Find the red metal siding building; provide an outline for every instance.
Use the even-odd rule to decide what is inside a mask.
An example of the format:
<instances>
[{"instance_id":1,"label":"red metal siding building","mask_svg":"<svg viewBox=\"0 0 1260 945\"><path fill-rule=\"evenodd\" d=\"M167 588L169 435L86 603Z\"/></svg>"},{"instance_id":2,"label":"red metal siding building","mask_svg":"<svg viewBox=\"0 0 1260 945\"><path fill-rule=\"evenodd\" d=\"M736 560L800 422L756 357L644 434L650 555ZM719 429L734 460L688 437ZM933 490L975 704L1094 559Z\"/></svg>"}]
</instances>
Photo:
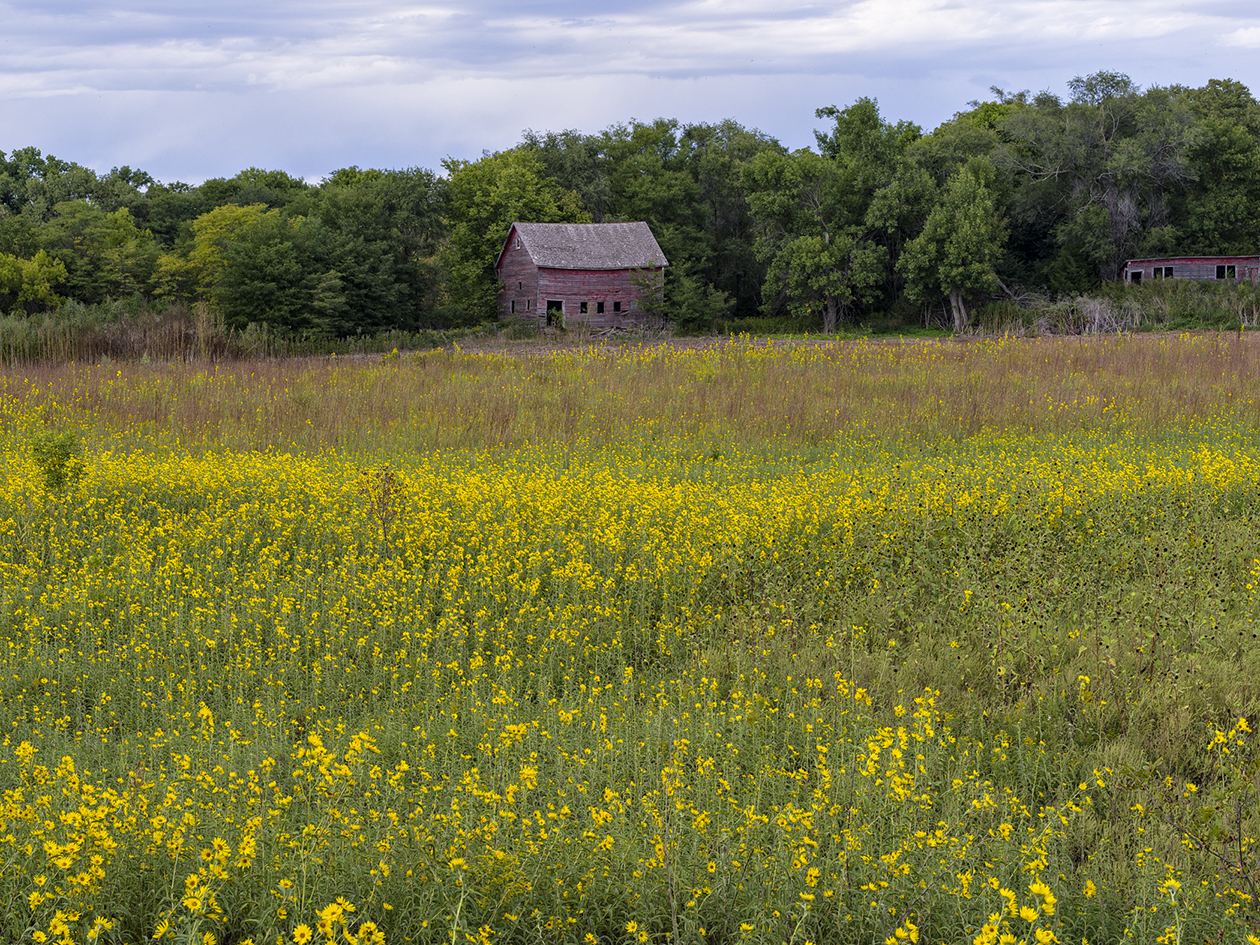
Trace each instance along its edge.
<instances>
[{"instance_id":1,"label":"red metal siding building","mask_svg":"<svg viewBox=\"0 0 1260 945\"><path fill-rule=\"evenodd\" d=\"M645 323L650 316L642 310L641 295L645 281L661 285L664 267L668 264L646 223L586 224L543 224L514 222L495 264L500 283L499 317L529 319L549 324L559 312L567 323L584 323L596 327L617 327Z\"/></svg>"},{"instance_id":2,"label":"red metal siding building","mask_svg":"<svg viewBox=\"0 0 1260 945\"><path fill-rule=\"evenodd\" d=\"M1134 259L1127 262L1124 274L1124 280L1135 284L1159 279L1230 280L1256 282L1260 281L1260 256L1188 256Z\"/></svg>"}]
</instances>

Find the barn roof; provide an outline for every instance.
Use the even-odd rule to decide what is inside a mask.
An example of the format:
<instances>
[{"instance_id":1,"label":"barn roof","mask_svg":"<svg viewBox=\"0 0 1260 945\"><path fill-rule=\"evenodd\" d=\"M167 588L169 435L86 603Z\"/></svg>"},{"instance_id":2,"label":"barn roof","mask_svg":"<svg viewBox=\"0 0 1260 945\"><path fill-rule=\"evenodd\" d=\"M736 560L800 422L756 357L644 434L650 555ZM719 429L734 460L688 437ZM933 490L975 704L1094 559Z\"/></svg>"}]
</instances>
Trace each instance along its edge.
<instances>
[{"instance_id":1,"label":"barn roof","mask_svg":"<svg viewBox=\"0 0 1260 945\"><path fill-rule=\"evenodd\" d=\"M1136 263L1145 263L1183 261L1233 260L1244 261L1260 261L1260 255L1221 254L1208 256L1190 255L1173 255L1154 257L1141 257L1127 260L1126 265L1130 266Z\"/></svg>"},{"instance_id":2,"label":"barn roof","mask_svg":"<svg viewBox=\"0 0 1260 945\"><path fill-rule=\"evenodd\" d=\"M589 224L551 223L526 223L516 222L509 232L508 241L515 232L535 264L542 268L567 269L612 270L650 268L669 265L646 222Z\"/></svg>"}]
</instances>

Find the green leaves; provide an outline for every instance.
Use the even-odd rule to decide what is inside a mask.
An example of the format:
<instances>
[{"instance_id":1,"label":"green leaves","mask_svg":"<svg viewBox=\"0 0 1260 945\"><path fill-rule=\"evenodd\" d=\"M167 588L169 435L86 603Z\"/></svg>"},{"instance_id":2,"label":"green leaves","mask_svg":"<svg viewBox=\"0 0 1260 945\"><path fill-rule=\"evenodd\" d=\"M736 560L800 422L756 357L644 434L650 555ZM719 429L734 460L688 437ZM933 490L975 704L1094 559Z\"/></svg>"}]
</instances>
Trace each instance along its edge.
<instances>
[{"instance_id":1,"label":"green leaves","mask_svg":"<svg viewBox=\"0 0 1260 945\"><path fill-rule=\"evenodd\" d=\"M790 155L763 152L745 166L742 177L758 234L757 253L769 264L763 289L764 306L769 309L782 305L796 318L821 314L824 331L832 331L858 292L873 285L879 277L871 278L876 248L864 241L853 199L853 176L839 162L803 149Z\"/></svg>"},{"instance_id":2,"label":"green leaves","mask_svg":"<svg viewBox=\"0 0 1260 945\"><path fill-rule=\"evenodd\" d=\"M1191 94L1181 89L1153 87L1143 92L1126 75L1104 72L1071 81L1073 100L1065 106L1038 96L1031 107L1015 108L998 127L1006 143L998 161L1017 173L1017 222L1026 232L1015 237L1042 255L1037 264L1048 277L1051 288L1063 290L1092 288L1099 281L1117 278L1126 260L1156 249L1161 234L1154 232L1171 222L1170 213L1199 174L1193 157L1205 130L1194 114Z\"/></svg>"},{"instance_id":3,"label":"green leaves","mask_svg":"<svg viewBox=\"0 0 1260 945\"><path fill-rule=\"evenodd\" d=\"M0 156L0 307L30 314L70 299L85 303L158 296L180 302L212 299L233 317L335 335L475 323L494 315L497 293L492 264L511 222L647 221L670 263L662 301L665 317L694 331L761 313L820 320L828 329L845 319L909 321L917 304L950 298L957 327L969 324L968 308L1002 280L1015 297L1074 297L1117 279L1127 258L1175 253L1204 255L1253 253L1260 224L1260 105L1243 83L1213 79L1200 88L1140 86L1123 73L1104 71L1071 79L1068 98L993 88L993 101L974 101L927 135L911 122L884 120L873 98L819 109L815 148L788 154L776 139L732 121L690 124L667 118L617 123L597 133L525 131L520 147L472 161L446 160L447 180L423 169L339 168L315 186L282 171L254 167L195 186L161 182L127 165L103 174L27 147ZM992 166L976 189L963 193L959 175L978 158ZM291 228L245 232L244 223L273 212ZM262 255L230 261L226 247L241 239Z\"/></svg>"},{"instance_id":4,"label":"green leaves","mask_svg":"<svg viewBox=\"0 0 1260 945\"><path fill-rule=\"evenodd\" d=\"M40 309L56 307L62 300L55 290L66 282L67 276L66 268L60 261L49 256L44 250L39 249L31 259L22 259L12 255L0 253L0 309L15 314L26 314Z\"/></svg>"},{"instance_id":5,"label":"green leaves","mask_svg":"<svg viewBox=\"0 0 1260 945\"><path fill-rule=\"evenodd\" d=\"M60 493L78 484L85 471L82 446L75 435L68 431L57 433L45 430L36 433L31 439L31 453L44 484L49 492Z\"/></svg>"},{"instance_id":6,"label":"green leaves","mask_svg":"<svg viewBox=\"0 0 1260 945\"><path fill-rule=\"evenodd\" d=\"M240 187L284 188L296 196L284 209L263 203L224 204L198 216L189 227L189 239L174 251L161 256L155 278L158 294L173 298L200 298L210 302L229 328L242 329L253 323L286 333L312 332L337 338L400 328L411 330L422 327L433 302L435 280L432 259L444 228L440 215L445 186L430 172L417 169L385 171L350 168L338 171L313 195L304 185L276 172L250 171L238 175ZM311 212L304 215L293 212L300 204Z\"/></svg>"},{"instance_id":7,"label":"green leaves","mask_svg":"<svg viewBox=\"0 0 1260 945\"><path fill-rule=\"evenodd\" d=\"M451 300L476 318L492 318L496 310L498 287L492 266L513 222L591 222L575 192L565 192L546 173L539 159L527 149L520 148L468 162L449 159L443 163L450 175L447 208L449 239L440 254L448 280L447 289Z\"/></svg>"},{"instance_id":8,"label":"green leaves","mask_svg":"<svg viewBox=\"0 0 1260 945\"><path fill-rule=\"evenodd\" d=\"M306 261L297 249L298 233L304 224L283 219L276 211L261 215L226 245L223 255L223 267L211 296L229 327L243 328L253 323L292 332L312 328L310 290L306 277Z\"/></svg>"},{"instance_id":9,"label":"green leaves","mask_svg":"<svg viewBox=\"0 0 1260 945\"><path fill-rule=\"evenodd\" d=\"M852 233L841 232L831 241L819 236L802 236L786 244L773 260L767 275L767 285L781 288L788 311L795 317L804 318L817 314L822 315L824 332L834 332L839 316L864 292L878 285L883 275L884 254L882 247L856 238Z\"/></svg>"},{"instance_id":10,"label":"green leaves","mask_svg":"<svg viewBox=\"0 0 1260 945\"><path fill-rule=\"evenodd\" d=\"M969 322L965 299L967 294L993 292L998 283L995 267L1001 255L1006 235L1005 225L999 216L992 190L994 171L988 158L974 158L950 179L941 202L931 212L922 233L906 247L898 265L908 279L907 292L913 299L925 301L939 294L949 297L956 331L966 331Z\"/></svg>"},{"instance_id":11,"label":"green leaves","mask_svg":"<svg viewBox=\"0 0 1260 945\"><path fill-rule=\"evenodd\" d=\"M58 204L52 217L39 228L39 238L44 248L59 259L66 269L66 294L80 301L95 303L111 298L127 298L137 293L149 294L152 290L161 252L151 233L138 227L130 211L124 207L109 213L80 199Z\"/></svg>"}]
</instances>

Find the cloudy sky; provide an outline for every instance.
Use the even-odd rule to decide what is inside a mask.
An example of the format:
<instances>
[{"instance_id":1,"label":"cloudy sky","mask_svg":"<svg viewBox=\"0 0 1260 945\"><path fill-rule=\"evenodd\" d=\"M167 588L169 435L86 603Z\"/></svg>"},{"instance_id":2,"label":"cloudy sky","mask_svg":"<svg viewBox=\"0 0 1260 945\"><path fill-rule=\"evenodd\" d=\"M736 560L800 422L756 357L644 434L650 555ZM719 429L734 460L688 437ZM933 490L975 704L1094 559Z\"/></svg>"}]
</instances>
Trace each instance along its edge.
<instances>
[{"instance_id":1,"label":"cloudy sky","mask_svg":"<svg viewBox=\"0 0 1260 945\"><path fill-rule=\"evenodd\" d=\"M928 130L993 87L1064 92L1067 79L1104 69L1124 71L1142 86L1235 78L1260 93L1260 7L1220 0L809 0L584 0L354 0L0 0L0 151L28 145L103 170L122 163L142 167L160 179L194 182L257 165L316 179L343 165L437 168L443 157L473 158L518 142L522 128L597 131L615 122L668 116L687 122L733 118L797 148L811 144L815 108L875 96L886 118L914 120Z\"/></svg>"}]
</instances>

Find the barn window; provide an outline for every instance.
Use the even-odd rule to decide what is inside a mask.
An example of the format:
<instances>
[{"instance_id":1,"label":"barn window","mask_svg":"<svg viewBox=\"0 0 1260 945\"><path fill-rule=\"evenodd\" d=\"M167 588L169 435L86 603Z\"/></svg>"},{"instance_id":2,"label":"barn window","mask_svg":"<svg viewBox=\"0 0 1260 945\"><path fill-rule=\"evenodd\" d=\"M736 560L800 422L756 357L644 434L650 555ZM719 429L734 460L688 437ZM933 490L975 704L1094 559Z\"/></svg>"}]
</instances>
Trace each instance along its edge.
<instances>
[{"instance_id":1,"label":"barn window","mask_svg":"<svg viewBox=\"0 0 1260 945\"><path fill-rule=\"evenodd\" d=\"M1218 265L1216 268L1216 279L1236 279L1236 265Z\"/></svg>"},{"instance_id":2,"label":"barn window","mask_svg":"<svg viewBox=\"0 0 1260 945\"><path fill-rule=\"evenodd\" d=\"M605 314L605 304L602 300L596 303L596 314Z\"/></svg>"},{"instance_id":3,"label":"barn window","mask_svg":"<svg viewBox=\"0 0 1260 945\"><path fill-rule=\"evenodd\" d=\"M580 303L580 314L588 314L589 303L585 301Z\"/></svg>"},{"instance_id":4,"label":"barn window","mask_svg":"<svg viewBox=\"0 0 1260 945\"><path fill-rule=\"evenodd\" d=\"M1157 266L1153 268L1152 277L1157 280L1166 279L1171 279L1173 276L1173 267L1161 267Z\"/></svg>"},{"instance_id":5,"label":"barn window","mask_svg":"<svg viewBox=\"0 0 1260 945\"><path fill-rule=\"evenodd\" d=\"M523 288L523 283L519 281L518 282L518 291L522 290Z\"/></svg>"},{"instance_id":6,"label":"barn window","mask_svg":"<svg viewBox=\"0 0 1260 945\"><path fill-rule=\"evenodd\" d=\"M622 309L621 308L621 301L614 301L613 305L613 309L614 313L620 313Z\"/></svg>"},{"instance_id":7,"label":"barn window","mask_svg":"<svg viewBox=\"0 0 1260 945\"><path fill-rule=\"evenodd\" d=\"M512 314L516 314L515 300L512 300L510 309Z\"/></svg>"}]
</instances>

